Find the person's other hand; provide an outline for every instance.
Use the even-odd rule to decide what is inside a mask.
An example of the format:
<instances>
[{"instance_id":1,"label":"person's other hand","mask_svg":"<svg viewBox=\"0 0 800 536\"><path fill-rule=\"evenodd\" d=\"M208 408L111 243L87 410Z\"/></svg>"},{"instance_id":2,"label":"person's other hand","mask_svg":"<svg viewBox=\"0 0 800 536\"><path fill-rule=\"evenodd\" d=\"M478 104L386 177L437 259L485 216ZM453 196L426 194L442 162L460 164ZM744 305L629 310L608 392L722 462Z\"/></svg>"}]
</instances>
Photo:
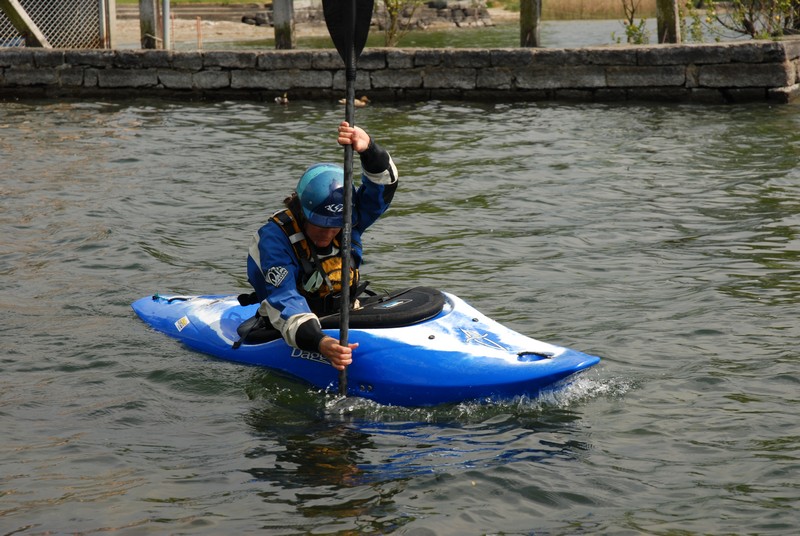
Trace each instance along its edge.
<instances>
[{"instance_id":1,"label":"person's other hand","mask_svg":"<svg viewBox=\"0 0 800 536\"><path fill-rule=\"evenodd\" d=\"M320 342L319 349L321 354L329 360L332 366L338 370L343 370L352 363L352 351L358 347L358 343L350 343L347 347L341 346L337 340L331 337L324 337Z\"/></svg>"},{"instance_id":2,"label":"person's other hand","mask_svg":"<svg viewBox=\"0 0 800 536\"><path fill-rule=\"evenodd\" d=\"M338 135L337 142L341 145L352 145L354 150L359 153L363 152L369 147L370 139L369 135L364 130L357 126L350 127L346 121L342 121L338 128Z\"/></svg>"}]
</instances>

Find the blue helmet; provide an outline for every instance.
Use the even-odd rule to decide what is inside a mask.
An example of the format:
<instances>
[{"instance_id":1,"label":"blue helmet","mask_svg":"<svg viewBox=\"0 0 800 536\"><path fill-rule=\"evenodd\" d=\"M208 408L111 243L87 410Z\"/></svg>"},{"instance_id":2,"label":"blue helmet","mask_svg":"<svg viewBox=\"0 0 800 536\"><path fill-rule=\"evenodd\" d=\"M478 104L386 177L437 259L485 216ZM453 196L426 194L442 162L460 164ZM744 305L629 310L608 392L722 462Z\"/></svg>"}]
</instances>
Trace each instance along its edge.
<instances>
[{"instance_id":1,"label":"blue helmet","mask_svg":"<svg viewBox=\"0 0 800 536\"><path fill-rule=\"evenodd\" d=\"M303 174L296 189L305 218L311 223L320 227L337 228L343 227L344 191L344 173L342 167L335 164L324 163L311 166Z\"/></svg>"}]
</instances>

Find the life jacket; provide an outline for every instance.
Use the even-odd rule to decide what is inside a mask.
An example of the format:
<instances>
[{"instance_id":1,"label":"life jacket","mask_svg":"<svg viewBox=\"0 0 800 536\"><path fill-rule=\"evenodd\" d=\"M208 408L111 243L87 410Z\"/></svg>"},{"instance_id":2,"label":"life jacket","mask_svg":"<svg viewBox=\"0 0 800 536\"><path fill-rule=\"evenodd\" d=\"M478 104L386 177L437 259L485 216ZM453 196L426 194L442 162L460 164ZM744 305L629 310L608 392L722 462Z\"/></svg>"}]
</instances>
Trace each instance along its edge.
<instances>
[{"instance_id":1,"label":"life jacket","mask_svg":"<svg viewBox=\"0 0 800 536\"><path fill-rule=\"evenodd\" d=\"M271 219L278 224L289 240L295 253L301 264L303 275L297 290L306 298L313 312L325 314L338 310L338 297L342 289L342 259L340 255L333 255L320 259L314 246L306 237L301 228L301 222L291 207L274 213ZM357 289L359 282L359 272L351 258L350 275L350 284L351 290ZM340 250L342 237L341 232L334 238L332 243L335 251ZM355 293L351 291L351 297L355 298Z\"/></svg>"}]
</instances>

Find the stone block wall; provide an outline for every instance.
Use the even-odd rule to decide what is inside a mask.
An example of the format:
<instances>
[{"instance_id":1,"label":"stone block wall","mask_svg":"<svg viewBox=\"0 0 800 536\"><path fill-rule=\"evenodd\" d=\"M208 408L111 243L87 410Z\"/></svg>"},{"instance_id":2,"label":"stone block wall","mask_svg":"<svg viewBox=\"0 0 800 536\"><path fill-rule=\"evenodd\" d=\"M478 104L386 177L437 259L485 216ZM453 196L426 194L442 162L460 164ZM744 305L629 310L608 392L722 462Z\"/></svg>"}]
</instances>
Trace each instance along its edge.
<instances>
[{"instance_id":1,"label":"stone block wall","mask_svg":"<svg viewBox=\"0 0 800 536\"><path fill-rule=\"evenodd\" d=\"M507 101L520 100L563 100L618 101L629 100L719 102L767 101L788 102L800 98L800 39L779 41L752 41L739 43L602 47L574 49L422 49L377 48L365 50L359 60L356 93L377 101L446 99ZM27 48L0 48L0 98L127 98L134 96L180 99L245 99L270 100L287 92L289 100L316 99L338 99L343 96L345 82L342 62L336 50L234 51L178 52L156 50L55 50Z\"/></svg>"}]
</instances>

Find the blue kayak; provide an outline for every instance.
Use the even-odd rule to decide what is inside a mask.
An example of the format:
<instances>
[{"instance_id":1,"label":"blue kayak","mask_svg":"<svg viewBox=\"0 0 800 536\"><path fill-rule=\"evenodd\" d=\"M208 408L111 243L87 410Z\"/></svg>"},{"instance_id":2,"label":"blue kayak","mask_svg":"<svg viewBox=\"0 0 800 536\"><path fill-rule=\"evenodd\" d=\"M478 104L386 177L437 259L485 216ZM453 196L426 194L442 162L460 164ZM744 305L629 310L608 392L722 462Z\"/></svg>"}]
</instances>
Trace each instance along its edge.
<instances>
[{"instance_id":1,"label":"blue kayak","mask_svg":"<svg viewBox=\"0 0 800 536\"><path fill-rule=\"evenodd\" d=\"M382 404L406 406L427 406L466 401L505 400L520 396L535 397L542 390L598 363L599 357L532 339L505 327L482 314L455 295L424 287L417 287L389 294L362 299L360 308L350 313L349 341L359 343L348 371L347 395L366 398ZM255 317L257 305L241 306L236 296L163 296L157 294L134 301L132 306L137 315L153 328L179 340L192 349L229 361L265 367L308 383L325 391L338 392L338 373L320 353L299 350L288 346L276 331ZM338 315L321 318L323 331L338 339Z\"/></svg>"}]
</instances>

